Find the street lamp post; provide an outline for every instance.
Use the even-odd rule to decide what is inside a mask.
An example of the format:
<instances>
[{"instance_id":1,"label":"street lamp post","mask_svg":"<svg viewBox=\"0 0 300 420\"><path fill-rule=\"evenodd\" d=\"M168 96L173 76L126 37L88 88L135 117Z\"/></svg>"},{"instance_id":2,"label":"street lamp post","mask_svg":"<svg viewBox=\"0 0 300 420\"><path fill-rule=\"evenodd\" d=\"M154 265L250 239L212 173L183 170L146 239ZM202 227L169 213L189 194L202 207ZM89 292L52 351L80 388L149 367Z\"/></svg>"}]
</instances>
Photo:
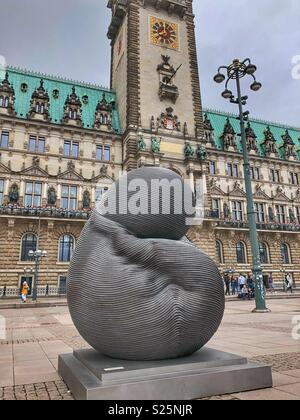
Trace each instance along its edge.
<instances>
[{"instance_id":1,"label":"street lamp post","mask_svg":"<svg viewBox=\"0 0 300 420\"><path fill-rule=\"evenodd\" d=\"M230 100L231 103L238 105L239 111L239 117L241 132L241 139L243 152L245 185L247 201L247 210L251 247L253 259L253 265L252 270L255 283L255 293L256 307L253 312L269 312L266 305L260 254L259 245L257 234L256 217L254 206L250 165L247 146L245 123L248 119L249 111L243 112L243 106L247 104L248 96L242 96L240 79L248 75L254 79L250 87L254 91L261 90L262 84L257 81L254 75L257 69L255 65L251 63L250 59L247 59L242 62L236 58L229 66L221 66L214 78L215 83L222 83L226 80L225 90L222 94L223 98ZM228 89L229 81L236 80L237 98L233 95L232 91ZM225 75L221 71L223 68L227 74L227 81Z\"/></svg>"},{"instance_id":2,"label":"street lamp post","mask_svg":"<svg viewBox=\"0 0 300 420\"><path fill-rule=\"evenodd\" d=\"M28 256L33 259L35 263L34 276L34 281L32 293L32 300L35 301L37 300L38 281L39 279L39 269L40 263L42 259L43 258L47 256L47 252L45 251L38 250L36 251L29 251Z\"/></svg>"}]
</instances>

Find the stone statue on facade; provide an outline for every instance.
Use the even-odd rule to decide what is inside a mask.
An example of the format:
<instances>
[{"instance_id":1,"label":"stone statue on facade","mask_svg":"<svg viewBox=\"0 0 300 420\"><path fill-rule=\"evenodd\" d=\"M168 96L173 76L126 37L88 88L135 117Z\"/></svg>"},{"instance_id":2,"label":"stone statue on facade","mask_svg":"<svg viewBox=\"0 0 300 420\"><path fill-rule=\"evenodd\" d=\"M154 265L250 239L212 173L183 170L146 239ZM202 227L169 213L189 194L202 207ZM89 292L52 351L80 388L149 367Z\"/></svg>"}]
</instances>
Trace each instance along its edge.
<instances>
[{"instance_id":1,"label":"stone statue on facade","mask_svg":"<svg viewBox=\"0 0 300 420\"><path fill-rule=\"evenodd\" d=\"M195 154L194 150L190 144L191 143L188 143L185 145L184 152L186 158L190 158L194 157L194 153Z\"/></svg>"},{"instance_id":2,"label":"stone statue on facade","mask_svg":"<svg viewBox=\"0 0 300 420\"><path fill-rule=\"evenodd\" d=\"M17 203L19 199L19 189L17 184L13 184L10 189L9 194L9 202L12 203Z\"/></svg>"},{"instance_id":3,"label":"stone statue on facade","mask_svg":"<svg viewBox=\"0 0 300 420\"><path fill-rule=\"evenodd\" d=\"M201 160L206 160L207 156L207 153L205 147L201 145L199 145L196 152L197 158Z\"/></svg>"},{"instance_id":4,"label":"stone statue on facade","mask_svg":"<svg viewBox=\"0 0 300 420\"><path fill-rule=\"evenodd\" d=\"M141 136L138 141L137 144L138 151L146 151L146 144L144 139L143 136Z\"/></svg>"},{"instance_id":5,"label":"stone statue on facade","mask_svg":"<svg viewBox=\"0 0 300 420\"><path fill-rule=\"evenodd\" d=\"M47 196L48 194L48 199L47 204L50 206L54 206L56 205L57 197L56 191L54 187L50 187L48 190Z\"/></svg>"},{"instance_id":6,"label":"stone statue on facade","mask_svg":"<svg viewBox=\"0 0 300 420\"><path fill-rule=\"evenodd\" d=\"M151 140L151 148L153 153L158 153L160 152L161 140L159 140L155 137L154 136Z\"/></svg>"},{"instance_id":7,"label":"stone statue on facade","mask_svg":"<svg viewBox=\"0 0 300 420\"><path fill-rule=\"evenodd\" d=\"M89 209L91 206L91 202L90 195L89 191L85 191L83 195L83 208L85 209Z\"/></svg>"}]
</instances>

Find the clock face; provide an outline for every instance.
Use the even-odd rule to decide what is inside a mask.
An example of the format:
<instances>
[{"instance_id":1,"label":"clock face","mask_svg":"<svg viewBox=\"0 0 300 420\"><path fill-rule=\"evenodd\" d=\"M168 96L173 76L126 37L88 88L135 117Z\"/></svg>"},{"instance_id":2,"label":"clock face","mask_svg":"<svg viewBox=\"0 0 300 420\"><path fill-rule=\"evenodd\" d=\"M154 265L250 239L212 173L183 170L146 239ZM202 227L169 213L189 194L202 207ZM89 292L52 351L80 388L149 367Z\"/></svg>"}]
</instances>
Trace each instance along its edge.
<instances>
[{"instance_id":1,"label":"clock face","mask_svg":"<svg viewBox=\"0 0 300 420\"><path fill-rule=\"evenodd\" d=\"M150 26L151 42L156 45L167 47L173 49L179 49L178 34L178 25L155 17L151 17L150 22Z\"/></svg>"}]
</instances>

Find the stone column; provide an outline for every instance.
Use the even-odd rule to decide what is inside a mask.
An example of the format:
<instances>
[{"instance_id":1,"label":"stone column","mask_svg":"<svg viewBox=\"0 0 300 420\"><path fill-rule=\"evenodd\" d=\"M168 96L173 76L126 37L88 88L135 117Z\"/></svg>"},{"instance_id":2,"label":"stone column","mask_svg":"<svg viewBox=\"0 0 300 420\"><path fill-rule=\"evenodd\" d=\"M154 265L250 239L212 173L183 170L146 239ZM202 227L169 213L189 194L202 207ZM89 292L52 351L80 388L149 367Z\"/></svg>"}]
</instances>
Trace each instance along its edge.
<instances>
[{"instance_id":1,"label":"stone column","mask_svg":"<svg viewBox=\"0 0 300 420\"><path fill-rule=\"evenodd\" d=\"M58 184L57 187L57 206L60 207L61 207L61 184Z\"/></svg>"},{"instance_id":2,"label":"stone column","mask_svg":"<svg viewBox=\"0 0 300 420\"><path fill-rule=\"evenodd\" d=\"M6 179L4 183L4 193L3 191L4 198L3 196L4 200L4 203L8 203L9 199L9 194L10 180L8 179Z\"/></svg>"},{"instance_id":3,"label":"stone column","mask_svg":"<svg viewBox=\"0 0 300 420\"><path fill-rule=\"evenodd\" d=\"M42 198L42 206L46 206L48 202L48 198L47 194L48 190L48 184L46 181L43 185Z\"/></svg>"},{"instance_id":4,"label":"stone column","mask_svg":"<svg viewBox=\"0 0 300 420\"><path fill-rule=\"evenodd\" d=\"M22 203L24 202L25 190L25 181L21 180L20 184L19 195L19 202Z\"/></svg>"},{"instance_id":5,"label":"stone column","mask_svg":"<svg viewBox=\"0 0 300 420\"><path fill-rule=\"evenodd\" d=\"M77 195L78 193L77 200L78 204L77 208L80 210L82 209L83 201L83 187L81 184L78 189Z\"/></svg>"},{"instance_id":6,"label":"stone column","mask_svg":"<svg viewBox=\"0 0 300 420\"><path fill-rule=\"evenodd\" d=\"M96 187L92 187L91 192L91 203L92 207L95 207L96 203Z\"/></svg>"}]
</instances>

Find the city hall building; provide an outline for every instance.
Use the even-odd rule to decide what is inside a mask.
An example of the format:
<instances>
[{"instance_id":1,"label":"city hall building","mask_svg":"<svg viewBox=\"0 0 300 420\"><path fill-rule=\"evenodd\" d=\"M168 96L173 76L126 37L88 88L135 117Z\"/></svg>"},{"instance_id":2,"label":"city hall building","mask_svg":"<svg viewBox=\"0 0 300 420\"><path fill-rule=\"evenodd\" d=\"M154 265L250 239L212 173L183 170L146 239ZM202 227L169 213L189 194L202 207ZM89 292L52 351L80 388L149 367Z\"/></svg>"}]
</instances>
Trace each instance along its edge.
<instances>
[{"instance_id":1,"label":"city hall building","mask_svg":"<svg viewBox=\"0 0 300 420\"><path fill-rule=\"evenodd\" d=\"M47 257L42 259L39 272L40 293L58 294L64 293L69 262L83 227L96 203L122 172L145 166L159 166L173 170L192 183L201 183L205 205L205 217L202 225L191 227L189 238L213 258L221 269L246 273L251 272L251 252L247 219L239 120L235 116L202 108L198 68L192 0L109 0L108 5L113 14L107 35L111 42L111 85L109 89L9 67L0 74L0 296L5 289L8 296L16 293L25 278L31 285L34 280L34 263L28 255L29 251L39 249L47 251ZM285 270L291 273L296 284L300 284L300 162L300 129L264 121L249 119L247 130L247 142L250 158L261 259L265 277L272 271L274 280L281 286Z\"/></svg>"}]
</instances>

